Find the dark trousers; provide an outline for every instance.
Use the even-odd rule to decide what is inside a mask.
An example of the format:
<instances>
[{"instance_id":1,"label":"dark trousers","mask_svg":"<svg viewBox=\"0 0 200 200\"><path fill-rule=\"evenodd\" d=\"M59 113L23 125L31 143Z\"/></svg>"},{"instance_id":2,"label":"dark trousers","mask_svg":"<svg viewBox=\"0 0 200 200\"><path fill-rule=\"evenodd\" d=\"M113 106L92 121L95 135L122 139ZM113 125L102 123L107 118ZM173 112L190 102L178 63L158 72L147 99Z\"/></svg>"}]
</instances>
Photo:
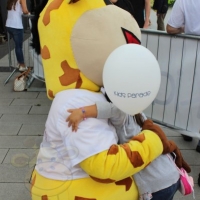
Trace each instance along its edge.
<instances>
[{"instance_id":1,"label":"dark trousers","mask_svg":"<svg viewBox=\"0 0 200 200\"><path fill-rule=\"evenodd\" d=\"M150 200L173 200L173 198L178 189L179 189L180 185L180 180L178 180L177 183L176 183L169 187L161 190L157 192L153 193L152 194L153 198Z\"/></svg>"},{"instance_id":2,"label":"dark trousers","mask_svg":"<svg viewBox=\"0 0 200 200\"><path fill-rule=\"evenodd\" d=\"M159 14L157 17L157 30L160 30L165 31L165 26L164 21L166 14L167 13L163 14Z\"/></svg>"},{"instance_id":3,"label":"dark trousers","mask_svg":"<svg viewBox=\"0 0 200 200\"><path fill-rule=\"evenodd\" d=\"M8 32L13 39L15 44L15 52L17 60L19 64L24 64L24 63L23 48L22 50L23 46L23 31L24 33L23 29L17 29L9 27L6 27Z\"/></svg>"}]
</instances>

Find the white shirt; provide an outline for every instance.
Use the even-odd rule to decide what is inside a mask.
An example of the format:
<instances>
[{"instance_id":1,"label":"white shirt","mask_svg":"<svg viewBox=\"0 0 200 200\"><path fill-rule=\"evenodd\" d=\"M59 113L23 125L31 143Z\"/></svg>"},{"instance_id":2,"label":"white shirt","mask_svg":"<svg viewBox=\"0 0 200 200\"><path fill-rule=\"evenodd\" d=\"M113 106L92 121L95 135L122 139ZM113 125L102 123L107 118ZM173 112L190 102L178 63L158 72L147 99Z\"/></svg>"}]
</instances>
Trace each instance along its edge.
<instances>
[{"instance_id":1,"label":"white shirt","mask_svg":"<svg viewBox=\"0 0 200 200\"><path fill-rule=\"evenodd\" d=\"M171 26L175 28L185 27L185 34L200 35L200 1L198 0L176 0L171 13L168 23Z\"/></svg>"},{"instance_id":2,"label":"white shirt","mask_svg":"<svg viewBox=\"0 0 200 200\"><path fill-rule=\"evenodd\" d=\"M77 132L72 132L71 126L69 128L66 120L70 113L67 112L68 109L72 108L78 108L86 106L95 104L96 101L106 101L104 95L101 93L91 92L87 90L79 89L72 89L57 93L52 103L46 123L46 127L42 143L41 143L39 152L37 160L36 169L42 176L52 179L59 180L66 180L83 178L89 176L80 168L79 163L89 157L99 153L105 150L109 149L112 144L117 144L117 137L116 132L113 126L109 124L107 119L103 119L89 118L81 122L79 125Z\"/></svg>"},{"instance_id":3,"label":"white shirt","mask_svg":"<svg viewBox=\"0 0 200 200\"><path fill-rule=\"evenodd\" d=\"M8 10L8 13L6 23L6 27L9 27L19 29L23 29L22 18L22 14L23 14L21 5L19 0L18 0L15 7L15 11L13 7L12 10Z\"/></svg>"}]
</instances>

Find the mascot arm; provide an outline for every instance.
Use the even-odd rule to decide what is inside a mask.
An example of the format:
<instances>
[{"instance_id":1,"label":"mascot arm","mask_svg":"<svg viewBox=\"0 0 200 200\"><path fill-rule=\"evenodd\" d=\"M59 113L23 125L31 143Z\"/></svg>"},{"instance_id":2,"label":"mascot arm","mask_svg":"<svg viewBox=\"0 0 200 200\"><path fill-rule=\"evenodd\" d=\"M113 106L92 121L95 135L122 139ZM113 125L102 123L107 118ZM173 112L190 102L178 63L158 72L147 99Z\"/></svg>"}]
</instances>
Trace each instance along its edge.
<instances>
[{"instance_id":1,"label":"mascot arm","mask_svg":"<svg viewBox=\"0 0 200 200\"><path fill-rule=\"evenodd\" d=\"M124 179L140 171L152 162L156 158L161 154L163 150L163 146L161 142L159 137L153 132L148 130L143 130L139 135L135 136L127 143L120 145L113 145L107 150L90 157L81 162L80 165L84 171L90 175L94 179L98 181L106 183L113 182Z\"/></svg>"}]
</instances>

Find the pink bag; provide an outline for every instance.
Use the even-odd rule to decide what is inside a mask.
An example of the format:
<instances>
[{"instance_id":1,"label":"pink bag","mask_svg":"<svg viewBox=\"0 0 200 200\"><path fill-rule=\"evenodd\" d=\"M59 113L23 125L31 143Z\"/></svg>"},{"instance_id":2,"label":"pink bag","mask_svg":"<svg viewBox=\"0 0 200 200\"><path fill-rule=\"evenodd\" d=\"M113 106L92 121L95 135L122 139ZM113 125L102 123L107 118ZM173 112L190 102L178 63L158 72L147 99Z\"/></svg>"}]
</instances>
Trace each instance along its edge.
<instances>
[{"instance_id":1,"label":"pink bag","mask_svg":"<svg viewBox=\"0 0 200 200\"><path fill-rule=\"evenodd\" d=\"M194 188L194 182L192 177L190 175L189 177L187 173L182 167L181 169L177 168L180 174L180 186L179 191L184 195L188 195L194 192L193 186Z\"/></svg>"},{"instance_id":2,"label":"pink bag","mask_svg":"<svg viewBox=\"0 0 200 200\"><path fill-rule=\"evenodd\" d=\"M195 199L194 192L194 184L193 177L189 176L187 172L186 172L184 168L179 169L171 157L172 156L167 155L172 162L173 162L177 169L180 174L180 186L179 190L184 196L193 193L193 199Z\"/></svg>"}]
</instances>

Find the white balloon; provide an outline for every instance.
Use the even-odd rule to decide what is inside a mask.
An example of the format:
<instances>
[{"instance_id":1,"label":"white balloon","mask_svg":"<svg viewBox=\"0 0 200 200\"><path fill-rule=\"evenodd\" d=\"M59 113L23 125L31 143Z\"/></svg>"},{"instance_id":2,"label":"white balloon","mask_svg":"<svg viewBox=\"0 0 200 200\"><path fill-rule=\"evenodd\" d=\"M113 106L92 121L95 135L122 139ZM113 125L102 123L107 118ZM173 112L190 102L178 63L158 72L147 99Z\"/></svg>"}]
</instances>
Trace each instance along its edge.
<instances>
[{"instance_id":1,"label":"white balloon","mask_svg":"<svg viewBox=\"0 0 200 200\"><path fill-rule=\"evenodd\" d=\"M141 112L151 104L155 98L158 92L160 86L161 78L161 74L159 65L154 55L146 48L140 45L136 44L127 44L119 47L112 52L107 59L104 66L103 73L103 82L105 90L108 96L115 106L116 106L121 110L128 114L133 115Z\"/></svg>"}]
</instances>

